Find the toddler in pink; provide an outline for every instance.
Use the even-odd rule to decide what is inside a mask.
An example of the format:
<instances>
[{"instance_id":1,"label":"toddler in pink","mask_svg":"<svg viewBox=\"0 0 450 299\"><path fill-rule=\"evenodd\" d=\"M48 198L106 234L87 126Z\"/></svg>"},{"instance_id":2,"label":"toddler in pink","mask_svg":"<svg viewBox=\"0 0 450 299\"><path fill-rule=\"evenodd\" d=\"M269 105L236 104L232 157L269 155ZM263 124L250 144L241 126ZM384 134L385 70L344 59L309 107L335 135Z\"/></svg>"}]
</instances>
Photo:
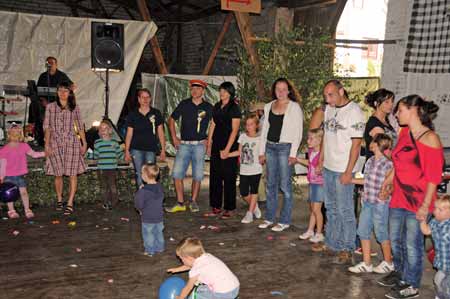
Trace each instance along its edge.
<instances>
[{"instance_id":1,"label":"toddler in pink","mask_svg":"<svg viewBox=\"0 0 450 299\"><path fill-rule=\"evenodd\" d=\"M222 261L213 255L206 253L200 240L196 238L184 238L178 245L176 249L176 253L183 263L183 265L176 268L167 269L167 272L172 273L187 271L189 270L189 279L186 285L176 299L184 299L188 298L207 299L235 299L239 294L239 290L240 284L238 279ZM196 285L195 291L193 290Z\"/></svg>"},{"instance_id":2,"label":"toddler in pink","mask_svg":"<svg viewBox=\"0 0 450 299\"><path fill-rule=\"evenodd\" d=\"M14 125L8 130L8 143L0 149L0 182L10 182L18 186L23 204L25 214L26 218L31 218L35 216L29 206L29 198L24 177L28 173L27 160L27 155L36 158L44 157L45 156L44 152L34 152L27 143L24 143L23 131L21 127ZM8 202L8 218L18 218L19 214L15 210L13 202Z\"/></svg>"}]
</instances>

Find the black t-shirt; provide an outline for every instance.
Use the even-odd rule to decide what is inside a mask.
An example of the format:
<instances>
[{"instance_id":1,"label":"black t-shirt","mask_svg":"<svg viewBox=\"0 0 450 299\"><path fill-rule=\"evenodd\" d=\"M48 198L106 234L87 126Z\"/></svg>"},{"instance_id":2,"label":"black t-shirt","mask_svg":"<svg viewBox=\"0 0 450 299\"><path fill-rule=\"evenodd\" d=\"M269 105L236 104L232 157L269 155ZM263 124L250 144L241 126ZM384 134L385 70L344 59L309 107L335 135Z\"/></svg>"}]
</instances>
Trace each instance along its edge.
<instances>
[{"instance_id":1,"label":"black t-shirt","mask_svg":"<svg viewBox=\"0 0 450 299\"><path fill-rule=\"evenodd\" d=\"M73 83L67 75L63 72L57 69L55 73L56 74L51 75L51 73L48 77L47 73L49 72L45 72L40 75L37 84L38 87L49 87L53 88L57 87L59 83L68 82L70 86ZM57 98L53 96L49 96L49 101L53 101Z\"/></svg>"},{"instance_id":2,"label":"black t-shirt","mask_svg":"<svg viewBox=\"0 0 450 299\"><path fill-rule=\"evenodd\" d=\"M145 151L157 152L159 151L158 144L158 133L157 129L159 125L163 124L163 119L160 111L155 108L151 108L149 112L145 116L137 110L130 112L127 118L127 126L133 128L133 134L130 146L130 149L133 149Z\"/></svg>"},{"instance_id":3,"label":"black t-shirt","mask_svg":"<svg viewBox=\"0 0 450 299\"><path fill-rule=\"evenodd\" d=\"M191 98L181 101L171 115L174 120L178 120L181 116L181 140L188 141L198 141L207 139L207 131L209 122L212 117L212 111L213 107L210 103L203 100L198 106L194 104Z\"/></svg>"},{"instance_id":4,"label":"black t-shirt","mask_svg":"<svg viewBox=\"0 0 450 299\"><path fill-rule=\"evenodd\" d=\"M372 143L373 137L368 134L374 129L374 128L379 127L384 130L385 134L389 135L393 140L395 143L396 137L396 133L394 129L389 123L387 119L386 120L387 125L382 122L375 116L370 116L366 124L364 134L363 136L365 141L365 145L366 161L375 154L369 149L369 148L371 141Z\"/></svg>"},{"instance_id":5,"label":"black t-shirt","mask_svg":"<svg viewBox=\"0 0 450 299\"><path fill-rule=\"evenodd\" d=\"M212 115L215 126L214 132L213 134L212 153L218 153L225 148L228 142L229 137L232 131L232 119L241 119L241 112L239 106L233 101L231 101L221 109L221 101L220 101L214 105ZM229 152L238 150L237 135Z\"/></svg>"},{"instance_id":6,"label":"black t-shirt","mask_svg":"<svg viewBox=\"0 0 450 299\"><path fill-rule=\"evenodd\" d=\"M284 114L280 115L274 114L270 109L269 116L269 130L267 136L267 140L271 141L272 142L279 142L284 119Z\"/></svg>"}]
</instances>

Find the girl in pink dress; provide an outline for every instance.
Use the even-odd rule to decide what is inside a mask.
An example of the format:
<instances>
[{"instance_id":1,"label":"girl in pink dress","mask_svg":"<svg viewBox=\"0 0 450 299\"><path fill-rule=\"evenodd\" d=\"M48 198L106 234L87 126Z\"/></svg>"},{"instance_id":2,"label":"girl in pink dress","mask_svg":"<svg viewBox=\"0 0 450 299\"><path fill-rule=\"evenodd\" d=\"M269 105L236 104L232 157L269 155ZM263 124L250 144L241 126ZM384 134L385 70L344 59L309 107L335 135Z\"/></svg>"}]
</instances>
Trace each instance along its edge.
<instances>
[{"instance_id":1,"label":"girl in pink dress","mask_svg":"<svg viewBox=\"0 0 450 299\"><path fill-rule=\"evenodd\" d=\"M23 204L25 215L27 219L34 217L34 215L29 204L29 198L24 177L28 173L27 162L27 155L36 158L44 157L45 156L44 152L34 152L27 143L23 142L24 138L22 128L18 126L14 125L8 130L8 143L0 149L0 182L10 182L18 186ZM15 210L13 202L8 202L8 218L18 218L19 214Z\"/></svg>"}]
</instances>

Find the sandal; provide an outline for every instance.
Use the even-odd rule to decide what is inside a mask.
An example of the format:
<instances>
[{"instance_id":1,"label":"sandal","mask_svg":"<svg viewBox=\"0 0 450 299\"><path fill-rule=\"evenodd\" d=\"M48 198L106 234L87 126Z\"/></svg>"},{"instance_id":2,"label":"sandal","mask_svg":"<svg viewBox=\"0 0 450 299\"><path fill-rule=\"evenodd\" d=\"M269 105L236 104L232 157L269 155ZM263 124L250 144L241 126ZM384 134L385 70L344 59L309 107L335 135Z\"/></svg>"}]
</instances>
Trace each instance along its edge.
<instances>
[{"instance_id":1,"label":"sandal","mask_svg":"<svg viewBox=\"0 0 450 299\"><path fill-rule=\"evenodd\" d=\"M213 208L212 209L210 212L203 214L204 217L216 217L222 212L221 209Z\"/></svg>"},{"instance_id":2,"label":"sandal","mask_svg":"<svg viewBox=\"0 0 450 299\"><path fill-rule=\"evenodd\" d=\"M67 205L65 208L64 212L63 214L67 216L70 215L74 212L74 210L73 206Z\"/></svg>"},{"instance_id":3,"label":"sandal","mask_svg":"<svg viewBox=\"0 0 450 299\"><path fill-rule=\"evenodd\" d=\"M65 204L61 201L58 201L56 205L56 211L63 211L64 205Z\"/></svg>"},{"instance_id":4,"label":"sandal","mask_svg":"<svg viewBox=\"0 0 450 299\"><path fill-rule=\"evenodd\" d=\"M8 210L8 217L11 219L19 218L19 214L14 210L10 210L9 212Z\"/></svg>"},{"instance_id":5,"label":"sandal","mask_svg":"<svg viewBox=\"0 0 450 299\"><path fill-rule=\"evenodd\" d=\"M230 211L227 211L227 210L222 214L221 219L225 220L230 219L233 215L234 214Z\"/></svg>"},{"instance_id":6,"label":"sandal","mask_svg":"<svg viewBox=\"0 0 450 299\"><path fill-rule=\"evenodd\" d=\"M34 214L31 209L27 209L29 210L25 210L25 215L27 219L30 219L34 217Z\"/></svg>"}]
</instances>

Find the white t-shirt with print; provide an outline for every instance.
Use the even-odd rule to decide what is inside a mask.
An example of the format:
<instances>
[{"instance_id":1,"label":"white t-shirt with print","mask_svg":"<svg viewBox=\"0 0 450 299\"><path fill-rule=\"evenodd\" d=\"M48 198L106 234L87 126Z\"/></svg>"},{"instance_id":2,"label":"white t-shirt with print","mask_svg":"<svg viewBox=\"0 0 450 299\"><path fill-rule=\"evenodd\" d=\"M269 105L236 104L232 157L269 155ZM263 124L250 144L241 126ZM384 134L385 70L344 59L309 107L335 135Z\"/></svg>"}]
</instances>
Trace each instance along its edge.
<instances>
[{"instance_id":1,"label":"white t-shirt with print","mask_svg":"<svg viewBox=\"0 0 450 299\"><path fill-rule=\"evenodd\" d=\"M196 258L190 271L189 272L189 276L190 278L198 276L198 281L203 284L207 285L210 290L216 293L226 293L230 292L234 290L240 286L239 280L231 271L221 260L214 256L208 253L203 253L200 257Z\"/></svg>"},{"instance_id":2,"label":"white t-shirt with print","mask_svg":"<svg viewBox=\"0 0 450 299\"><path fill-rule=\"evenodd\" d=\"M259 153L260 137L258 136L254 137L250 137L244 133L239 136L238 143L242 146L240 160L240 175L254 175L262 173L262 167L259 161L259 156L258 158Z\"/></svg>"},{"instance_id":3,"label":"white t-shirt with print","mask_svg":"<svg viewBox=\"0 0 450 299\"><path fill-rule=\"evenodd\" d=\"M349 160L352 143L352 138L362 138L363 136L365 125L365 118L360 106L356 103L350 100L346 105L338 107L326 106L324 118L324 167L332 171L339 172L345 172Z\"/></svg>"}]
</instances>

